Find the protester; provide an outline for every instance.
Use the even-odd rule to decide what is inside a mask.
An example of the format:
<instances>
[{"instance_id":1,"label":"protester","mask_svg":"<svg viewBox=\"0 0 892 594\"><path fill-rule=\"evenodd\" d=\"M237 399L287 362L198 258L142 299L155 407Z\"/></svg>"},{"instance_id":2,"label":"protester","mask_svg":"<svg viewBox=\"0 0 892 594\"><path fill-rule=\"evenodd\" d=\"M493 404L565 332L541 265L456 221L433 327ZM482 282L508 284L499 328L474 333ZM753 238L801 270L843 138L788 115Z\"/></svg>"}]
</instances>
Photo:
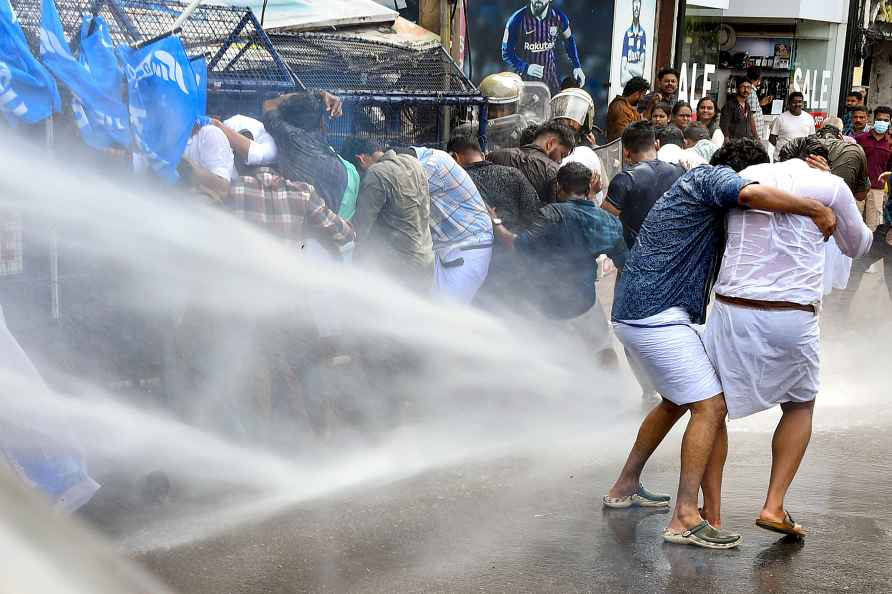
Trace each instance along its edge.
<instances>
[{"instance_id":1,"label":"protester","mask_svg":"<svg viewBox=\"0 0 892 594\"><path fill-rule=\"evenodd\" d=\"M616 359L610 344L609 327L596 298L597 267L596 258L604 254L619 262L625 251L620 223L615 217L597 206L590 198L591 171L579 163L570 163L559 169L557 203L542 207L541 215L529 229L515 233L510 230L498 219L494 219L494 228L499 241L510 249L518 251L527 263L529 286L527 292L539 312L548 319L564 321L577 332L602 361Z\"/></svg>"},{"instance_id":2,"label":"protester","mask_svg":"<svg viewBox=\"0 0 892 594\"><path fill-rule=\"evenodd\" d=\"M233 151L225 134L218 128L210 124L200 125L196 124L188 142L179 168L185 183L206 196L214 203L221 203L228 194L230 181L235 172Z\"/></svg>"},{"instance_id":3,"label":"protester","mask_svg":"<svg viewBox=\"0 0 892 594\"><path fill-rule=\"evenodd\" d=\"M791 139L808 136L815 133L815 122L813 116L807 112L803 111L804 96L801 92L795 91L789 94L787 102L788 110L776 117L772 125L769 141L775 148L773 157L776 161L784 144Z\"/></svg>"},{"instance_id":4,"label":"protester","mask_svg":"<svg viewBox=\"0 0 892 594\"><path fill-rule=\"evenodd\" d=\"M719 147L712 141L708 129L699 122L695 122L684 129L685 147L685 158L688 163L697 165L710 163L712 157Z\"/></svg>"},{"instance_id":5,"label":"protester","mask_svg":"<svg viewBox=\"0 0 892 594\"><path fill-rule=\"evenodd\" d=\"M654 105L651 111L650 121L654 127L660 127L669 125L672 109L670 108L668 103L660 102Z\"/></svg>"},{"instance_id":6,"label":"protester","mask_svg":"<svg viewBox=\"0 0 892 594\"><path fill-rule=\"evenodd\" d=\"M417 158L407 155L399 155L390 149L386 151L368 139L352 137L345 142L343 153L363 173L356 213L353 219L353 225L357 235L357 258L370 260L411 287L424 293L431 289L433 277L434 259L430 225L431 221L431 203L426 174Z\"/></svg>"},{"instance_id":7,"label":"protester","mask_svg":"<svg viewBox=\"0 0 892 594\"><path fill-rule=\"evenodd\" d=\"M581 163L593 172L592 185L593 196L598 205L604 199L601 190L601 180L603 176L603 170L601 160L592 148L596 143L591 131L594 123L594 102L588 93L580 89L574 89L558 95L551 100L551 115L553 120L566 125L576 132L576 145L571 154L562 161L561 166L571 162Z\"/></svg>"},{"instance_id":8,"label":"protester","mask_svg":"<svg viewBox=\"0 0 892 594\"><path fill-rule=\"evenodd\" d=\"M654 204L675 182L684 172L683 168L657 159L657 146L653 128L645 121L631 124L624 133L622 138L625 161L631 165L612 179L602 206L619 218L623 226L624 241L630 251L635 246L641 227ZM627 353L627 357L633 372L642 390L642 401L649 402L657 397L655 388L649 380L647 375Z\"/></svg>"},{"instance_id":9,"label":"protester","mask_svg":"<svg viewBox=\"0 0 892 594\"><path fill-rule=\"evenodd\" d=\"M755 137L764 143L766 133L763 106L770 105L774 98L773 96L766 96L760 100L758 92L763 80L761 69L757 67L748 67L746 73L746 77L750 82L752 86L752 91L747 97L747 101L752 115Z\"/></svg>"},{"instance_id":10,"label":"protester","mask_svg":"<svg viewBox=\"0 0 892 594\"><path fill-rule=\"evenodd\" d=\"M670 109L673 108L678 99L679 73L676 69L669 67L664 67L657 72L656 90L644 96L638 106L638 110L643 114L645 119L650 119L652 107L659 103L664 103L668 104Z\"/></svg>"},{"instance_id":11,"label":"protester","mask_svg":"<svg viewBox=\"0 0 892 594\"><path fill-rule=\"evenodd\" d=\"M621 137L624 129L630 124L642 118L638 105L642 97L650 87L649 81L641 77L634 77L625 85L622 95L619 95L612 100L608 108L607 119L607 143Z\"/></svg>"},{"instance_id":12,"label":"protester","mask_svg":"<svg viewBox=\"0 0 892 594\"><path fill-rule=\"evenodd\" d=\"M869 119L869 110L863 105L856 105L851 112L851 119L852 123L851 128L851 132L847 135L851 137L856 137L860 134L868 132L870 130Z\"/></svg>"},{"instance_id":13,"label":"protester","mask_svg":"<svg viewBox=\"0 0 892 594\"><path fill-rule=\"evenodd\" d=\"M823 233L798 215L765 212L751 209L731 209L727 218L727 244L715 288L716 301L710 314L702 341L720 379L730 420L737 419L780 405L783 412L772 441L772 464L768 494L755 525L772 531L800 537L806 534L786 510L783 502L806 450L811 435L813 407L819 388L820 345L819 306L822 298L825 248ZM862 221L851 191L839 177L812 167L800 158L793 158L783 162L750 166L739 173L744 179L817 200L835 213L838 224L833 237L843 253L853 258L866 254L873 236ZM820 139L807 140L807 156L825 158L830 154Z\"/></svg>"},{"instance_id":14,"label":"protester","mask_svg":"<svg viewBox=\"0 0 892 594\"><path fill-rule=\"evenodd\" d=\"M723 233L721 224L729 209L741 207L810 216L826 236L835 229L835 216L829 208L811 199L798 198L780 190L747 182L734 173L748 166L770 161L763 147L750 139L728 141L713 157L712 166L697 167L682 176L654 206L646 220L618 282L613 310L614 328L619 339L646 372L664 400L645 418L621 475L604 498L605 507L668 506L670 497L647 492L639 481L645 463L676 421L689 409L692 414L682 443L681 472L675 512L662 537L668 542L723 549L738 546L741 536L720 528L720 493L722 468L727 450L727 434L723 429L726 410L720 382L708 358L698 333L690 325L704 323L712 273L718 260ZM698 495L702 484L706 521L698 510Z\"/></svg>"},{"instance_id":15,"label":"protester","mask_svg":"<svg viewBox=\"0 0 892 594\"><path fill-rule=\"evenodd\" d=\"M697 121L707 128L710 133L712 141L719 147L724 143L724 135L719 125L719 116L717 106L715 100L710 96L704 96L697 102Z\"/></svg>"},{"instance_id":16,"label":"protester","mask_svg":"<svg viewBox=\"0 0 892 594\"><path fill-rule=\"evenodd\" d=\"M465 170L447 152L423 147L413 147L406 152L419 160L427 177L431 203L430 210L430 221L435 257L434 277L436 293L469 305L485 280L489 269L492 252L493 238L492 224L487 208L476 186Z\"/></svg>"},{"instance_id":17,"label":"protester","mask_svg":"<svg viewBox=\"0 0 892 594\"><path fill-rule=\"evenodd\" d=\"M852 115L855 108L864 102L860 93L856 91L852 91L847 94L846 101L846 110L842 117L843 125L843 135L852 136L854 132Z\"/></svg>"},{"instance_id":18,"label":"protester","mask_svg":"<svg viewBox=\"0 0 892 594\"><path fill-rule=\"evenodd\" d=\"M757 133L756 126L749 102L749 98L753 91L751 82L746 77L738 77L736 81L736 94L728 98L720 116L720 127L725 139L760 138Z\"/></svg>"},{"instance_id":19,"label":"protester","mask_svg":"<svg viewBox=\"0 0 892 594\"><path fill-rule=\"evenodd\" d=\"M534 188L523 174L515 168L499 165L486 161L478 141L474 138L458 135L450 140L446 151L465 169L480 193L489 210L506 228L518 231L529 228L537 218L542 205ZM513 254L497 242L493 247L492 259L486 280L477 295L475 302L490 310L514 306L512 296L520 294L525 288L523 271Z\"/></svg>"},{"instance_id":20,"label":"protester","mask_svg":"<svg viewBox=\"0 0 892 594\"><path fill-rule=\"evenodd\" d=\"M335 118L341 115L341 102L335 97L326 93L299 92L280 96L265 102L263 121L266 131L276 140L279 170L288 180L305 182L313 185L330 209L348 218L355 212L359 180L357 171L341 158L329 145L324 134L326 117Z\"/></svg>"},{"instance_id":21,"label":"protester","mask_svg":"<svg viewBox=\"0 0 892 594\"><path fill-rule=\"evenodd\" d=\"M662 161L670 163L678 163L682 156L685 145L684 135L682 131L672 124L654 130L655 137L658 148L657 157Z\"/></svg>"},{"instance_id":22,"label":"protester","mask_svg":"<svg viewBox=\"0 0 892 594\"><path fill-rule=\"evenodd\" d=\"M671 116L671 123L682 131L690 124L693 113L691 105L684 101L679 101L672 107Z\"/></svg>"},{"instance_id":23,"label":"protester","mask_svg":"<svg viewBox=\"0 0 892 594\"><path fill-rule=\"evenodd\" d=\"M892 136L889 132L892 108L885 106L880 106L874 109L874 121L870 131L857 135L856 140L863 148L868 162L868 172L871 184L871 188L866 199L862 204L862 210L864 219L871 231L875 230L879 224L883 222L883 211L886 200L885 183L879 178L883 173L892 170Z\"/></svg>"},{"instance_id":24,"label":"protester","mask_svg":"<svg viewBox=\"0 0 892 594\"><path fill-rule=\"evenodd\" d=\"M524 174L536 190L542 203L550 203L554 201L555 190L554 182L561 163L575 148L575 133L571 128L558 122L548 122L537 129L533 142L519 148L504 149L491 152L487 155L487 160L496 164L517 168Z\"/></svg>"},{"instance_id":25,"label":"protester","mask_svg":"<svg viewBox=\"0 0 892 594\"><path fill-rule=\"evenodd\" d=\"M240 167L270 166L276 163L278 153L275 141L265 128L262 122L253 118L243 115L234 115L222 122L213 118L212 123L222 131L228 140L235 157L236 169L241 172Z\"/></svg>"},{"instance_id":26,"label":"protester","mask_svg":"<svg viewBox=\"0 0 892 594\"><path fill-rule=\"evenodd\" d=\"M625 161L631 165L619 173L611 180L603 207L618 217L622 223L625 242L630 250L635 246L642 225L654 204L684 173L684 168L657 159L657 148L653 126L646 122L636 122L628 127L622 137Z\"/></svg>"}]
</instances>

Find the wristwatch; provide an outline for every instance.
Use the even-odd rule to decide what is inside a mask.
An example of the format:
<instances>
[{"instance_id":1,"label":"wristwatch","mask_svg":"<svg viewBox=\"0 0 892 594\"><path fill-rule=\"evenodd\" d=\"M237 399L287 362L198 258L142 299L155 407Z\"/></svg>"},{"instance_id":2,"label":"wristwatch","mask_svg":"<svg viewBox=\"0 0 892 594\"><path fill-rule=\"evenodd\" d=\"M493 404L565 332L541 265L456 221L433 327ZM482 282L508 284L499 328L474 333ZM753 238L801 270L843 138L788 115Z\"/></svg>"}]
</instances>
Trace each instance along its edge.
<instances>
[{"instance_id":1,"label":"wristwatch","mask_svg":"<svg viewBox=\"0 0 892 594\"><path fill-rule=\"evenodd\" d=\"M492 218L492 224L495 225L502 225L503 223L502 219L498 218Z\"/></svg>"}]
</instances>

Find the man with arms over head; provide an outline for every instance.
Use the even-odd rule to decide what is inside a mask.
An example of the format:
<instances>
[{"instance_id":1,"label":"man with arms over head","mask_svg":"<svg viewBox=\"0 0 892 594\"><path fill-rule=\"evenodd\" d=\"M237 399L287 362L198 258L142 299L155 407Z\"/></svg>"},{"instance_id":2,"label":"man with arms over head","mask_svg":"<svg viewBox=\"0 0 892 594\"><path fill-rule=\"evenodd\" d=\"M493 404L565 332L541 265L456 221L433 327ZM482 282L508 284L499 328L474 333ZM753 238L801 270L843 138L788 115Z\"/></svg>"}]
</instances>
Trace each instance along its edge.
<instances>
[{"instance_id":1,"label":"man with arms over head","mask_svg":"<svg viewBox=\"0 0 892 594\"><path fill-rule=\"evenodd\" d=\"M566 321L603 361L617 358L610 347L610 330L596 301L597 259L602 253L620 262L625 251L620 224L616 217L601 209L590 199L591 173L583 164L573 162L563 166L558 173L558 202L542 208L541 215L529 229L516 232L511 231L498 219L494 222L496 234L500 242L524 257L529 272L526 293L538 311L548 319Z\"/></svg>"},{"instance_id":2,"label":"man with arms over head","mask_svg":"<svg viewBox=\"0 0 892 594\"><path fill-rule=\"evenodd\" d=\"M625 33L623 40L620 83L624 85L635 76L644 77L647 52L647 38L644 30L640 22L642 0L632 0L632 23Z\"/></svg>"},{"instance_id":3,"label":"man with arms over head","mask_svg":"<svg viewBox=\"0 0 892 594\"><path fill-rule=\"evenodd\" d=\"M629 124L642 119L639 106L642 97L650 87L649 82L641 77L634 77L624 86L623 93L612 100L608 108L607 119L607 141L611 142L622 136L623 132Z\"/></svg>"},{"instance_id":4,"label":"man with arms over head","mask_svg":"<svg viewBox=\"0 0 892 594\"><path fill-rule=\"evenodd\" d=\"M435 258L435 270L434 275L436 292L466 304L471 302L486 278L492 253L493 238L492 223L486 206L478 190L466 171L447 152L423 147L413 147L408 151L419 160L426 174L431 202L431 216L430 220Z\"/></svg>"},{"instance_id":5,"label":"man with arms over head","mask_svg":"<svg viewBox=\"0 0 892 594\"><path fill-rule=\"evenodd\" d=\"M516 168L524 174L536 190L542 203L552 203L556 197L554 183L562 160L572 153L576 143L574 130L558 122L547 122L537 129L532 143L518 148L503 149L491 152L486 157L492 163Z\"/></svg>"},{"instance_id":6,"label":"man with arms over head","mask_svg":"<svg viewBox=\"0 0 892 594\"><path fill-rule=\"evenodd\" d=\"M808 218L796 214L775 213L754 209L731 209L727 218L727 241L715 290L717 300L710 314L704 337L705 348L721 380L729 419L742 418L780 404L783 414L772 439L772 464L768 494L756 525L772 531L803 537L806 531L791 518L784 506L785 496L809 444L814 404L819 387L820 333L818 316L822 297L825 251L823 235ZM835 213L838 224L833 237L843 253L852 258L864 255L871 245L871 233L861 219L853 194L840 177L810 166L801 158L792 158L783 162L750 166L739 173L744 179L816 199ZM806 144L807 157L827 157L830 153L821 141L811 137Z\"/></svg>"},{"instance_id":7,"label":"man with arms over head","mask_svg":"<svg viewBox=\"0 0 892 594\"><path fill-rule=\"evenodd\" d=\"M373 261L397 278L401 278L411 287L421 292L428 292L432 285L434 259L430 226L430 197L426 175L418 159L413 156L396 154L392 149L386 151L368 139L352 137L345 142L343 153L363 173L356 213L352 222L357 235L357 257Z\"/></svg>"},{"instance_id":8,"label":"man with arms over head","mask_svg":"<svg viewBox=\"0 0 892 594\"><path fill-rule=\"evenodd\" d=\"M249 167L269 166L276 163L278 154L275 141L265 128L262 122L248 116L240 115L234 115L224 121L213 119L212 123L224 133L236 158L237 170L239 164Z\"/></svg>"},{"instance_id":9,"label":"man with arms over head","mask_svg":"<svg viewBox=\"0 0 892 594\"><path fill-rule=\"evenodd\" d=\"M326 117L336 118L341 115L341 103L337 98L327 93L298 92L281 96L264 102L264 129L275 139L278 155L278 168L285 178L294 181L301 181L313 185L330 209L347 218L351 217L355 208L358 185L358 172L342 159L329 145L324 134Z\"/></svg>"},{"instance_id":10,"label":"man with arms over head","mask_svg":"<svg viewBox=\"0 0 892 594\"><path fill-rule=\"evenodd\" d=\"M222 131L210 123L202 124L197 123L188 142L178 169L182 176L182 181L217 204L225 199L228 193L230 181L235 174L233 152L226 137Z\"/></svg>"},{"instance_id":11,"label":"man with arms over head","mask_svg":"<svg viewBox=\"0 0 892 594\"><path fill-rule=\"evenodd\" d=\"M573 76L582 87L586 83L575 39L571 30L569 17L562 10L551 6L551 0L530 0L528 5L515 12L507 22L501 46L502 59L526 80L541 81L548 85L552 95L560 93L560 77L558 71L558 59L556 48L559 37L563 39L565 49L573 70Z\"/></svg>"},{"instance_id":12,"label":"man with arms over head","mask_svg":"<svg viewBox=\"0 0 892 594\"><path fill-rule=\"evenodd\" d=\"M664 67L657 72L656 89L652 92L644 96L637 106L638 111L642 113L644 119L650 119L652 107L658 103L666 103L671 111L678 99L679 75L678 70L670 67Z\"/></svg>"},{"instance_id":13,"label":"man with arms over head","mask_svg":"<svg viewBox=\"0 0 892 594\"><path fill-rule=\"evenodd\" d=\"M742 207L810 216L827 236L836 228L833 211L814 200L797 197L777 189L747 182L734 172L751 165L770 161L762 145L750 139L727 141L713 157L712 166L700 166L683 175L650 210L618 283L613 311L615 333L653 383L663 399L646 417L619 478L603 501L606 507L669 506L669 496L651 493L642 487L640 478L644 465L674 424L690 409L691 415L682 443L680 478L674 516L662 536L667 542L722 549L736 547L741 537L720 528L721 473L727 451L727 433L723 430L726 410L720 382L693 325L704 323L707 303L722 250L724 219L729 209ZM703 487L705 520L698 509L698 495Z\"/></svg>"},{"instance_id":14,"label":"man with arms over head","mask_svg":"<svg viewBox=\"0 0 892 594\"><path fill-rule=\"evenodd\" d=\"M774 146L774 160L778 160L783 145L791 139L805 137L815 133L815 125L814 118L808 113L803 110L804 96L801 92L795 91L789 94L787 102L788 109L774 120L769 138L769 142Z\"/></svg>"}]
</instances>

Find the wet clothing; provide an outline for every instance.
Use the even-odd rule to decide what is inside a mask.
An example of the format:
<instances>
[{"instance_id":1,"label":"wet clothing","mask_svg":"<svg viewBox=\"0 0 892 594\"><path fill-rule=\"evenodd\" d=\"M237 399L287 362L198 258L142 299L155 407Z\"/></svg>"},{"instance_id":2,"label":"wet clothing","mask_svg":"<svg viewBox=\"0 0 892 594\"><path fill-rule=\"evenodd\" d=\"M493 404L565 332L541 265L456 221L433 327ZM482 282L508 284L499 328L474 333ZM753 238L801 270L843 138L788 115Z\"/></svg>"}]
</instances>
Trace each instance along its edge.
<instances>
[{"instance_id":1,"label":"wet clothing","mask_svg":"<svg viewBox=\"0 0 892 594\"><path fill-rule=\"evenodd\" d=\"M304 182L313 186L331 210L338 212L348 185L348 176L346 168L336 153L328 144L321 132L310 132L289 123L278 108L265 112L263 121L265 129L274 139L277 147L279 170L284 177L292 181Z\"/></svg>"},{"instance_id":2,"label":"wet clothing","mask_svg":"<svg viewBox=\"0 0 892 594\"><path fill-rule=\"evenodd\" d=\"M465 170L446 152L435 149L420 147L413 147L428 179L431 202L431 230L435 250L454 247L459 245L468 246L491 245L493 241L492 222L484 202L477 188Z\"/></svg>"},{"instance_id":3,"label":"wet clothing","mask_svg":"<svg viewBox=\"0 0 892 594\"><path fill-rule=\"evenodd\" d=\"M748 103L740 104L736 95L729 98L722 111L720 118L720 127L725 139L755 138L753 116Z\"/></svg>"},{"instance_id":4,"label":"wet clothing","mask_svg":"<svg viewBox=\"0 0 892 594\"><path fill-rule=\"evenodd\" d=\"M468 166L466 170L488 207L493 208L506 227L511 230L528 227L536 218L542 205L535 189L519 170L508 166L497 165L488 161L481 161Z\"/></svg>"},{"instance_id":5,"label":"wet clothing","mask_svg":"<svg viewBox=\"0 0 892 594\"><path fill-rule=\"evenodd\" d=\"M541 21L532 13L528 4L514 13L507 22L501 46L502 58L518 74L525 80L540 81L548 85L553 96L560 91L559 62L556 51L558 43L562 38L572 69L582 68L576 42L571 30L568 16L562 10L550 5L545 16ZM543 66L544 73L541 79L529 76L527 71L531 63Z\"/></svg>"},{"instance_id":6,"label":"wet clothing","mask_svg":"<svg viewBox=\"0 0 892 594\"><path fill-rule=\"evenodd\" d=\"M555 185L557 174L560 168L560 164L552 160L542 148L535 144L531 144L518 148L510 148L491 152L487 156L487 160L496 164L515 168L522 172L535 189L541 202L547 204L555 201Z\"/></svg>"},{"instance_id":7,"label":"wet clothing","mask_svg":"<svg viewBox=\"0 0 892 594\"><path fill-rule=\"evenodd\" d=\"M816 139L828 149L831 173L842 178L854 195L865 192L871 187L868 175L866 154L860 145L833 138L820 138ZM783 161L800 156L809 138L792 138L780 149L779 160Z\"/></svg>"},{"instance_id":8,"label":"wet clothing","mask_svg":"<svg viewBox=\"0 0 892 594\"><path fill-rule=\"evenodd\" d=\"M305 183L288 181L268 167L259 167L249 176L239 177L231 181L227 205L237 216L257 225L288 241L301 243L310 236L321 239L324 244L333 245L339 248L352 244L356 234L350 224L328 208L312 186Z\"/></svg>"},{"instance_id":9,"label":"wet clothing","mask_svg":"<svg viewBox=\"0 0 892 594\"><path fill-rule=\"evenodd\" d=\"M630 124L641 119L641 116L637 108L629 103L628 99L621 95L617 95L611 102L608 108L607 119L607 141L611 142L621 137L626 127Z\"/></svg>"},{"instance_id":10,"label":"wet clothing","mask_svg":"<svg viewBox=\"0 0 892 594\"><path fill-rule=\"evenodd\" d=\"M680 307L672 307L667 310L643 319L629 322L617 321L613 324L614 332L624 347L631 363L645 375L648 381L662 397L677 405L682 406L706 400L722 393L722 385L705 349L698 329L692 325L690 313Z\"/></svg>"},{"instance_id":11,"label":"wet clothing","mask_svg":"<svg viewBox=\"0 0 892 594\"><path fill-rule=\"evenodd\" d=\"M575 199L542 207L541 217L531 228L519 234L515 240L515 249L528 258L531 294L543 314L552 319L570 319L584 314L596 303L597 257L603 253L621 262L625 249L622 237L622 229L618 219L588 199Z\"/></svg>"},{"instance_id":12,"label":"wet clothing","mask_svg":"<svg viewBox=\"0 0 892 594\"><path fill-rule=\"evenodd\" d=\"M685 172L684 168L658 160L640 162L636 165L626 169L614 177L609 186L606 200L620 211L620 219L623 223L625 243L630 250L635 244L642 225L653 206Z\"/></svg>"},{"instance_id":13,"label":"wet clothing","mask_svg":"<svg viewBox=\"0 0 892 594\"><path fill-rule=\"evenodd\" d=\"M430 197L427 178L418 159L408 155L398 155L393 151L387 151L381 159L367 170L362 180L356 214L353 219L358 241L357 257L373 259L398 276L407 273L422 285L426 277L429 287L433 273L433 253L430 226Z\"/></svg>"},{"instance_id":14,"label":"wet clothing","mask_svg":"<svg viewBox=\"0 0 892 594\"><path fill-rule=\"evenodd\" d=\"M680 306L690 317L693 324L702 324L705 320L707 303L724 247L724 219L728 210L737 206L741 190L749 183L727 167L700 166L683 175L657 202L648 214L618 282L612 316L614 320L640 320Z\"/></svg>"}]
</instances>

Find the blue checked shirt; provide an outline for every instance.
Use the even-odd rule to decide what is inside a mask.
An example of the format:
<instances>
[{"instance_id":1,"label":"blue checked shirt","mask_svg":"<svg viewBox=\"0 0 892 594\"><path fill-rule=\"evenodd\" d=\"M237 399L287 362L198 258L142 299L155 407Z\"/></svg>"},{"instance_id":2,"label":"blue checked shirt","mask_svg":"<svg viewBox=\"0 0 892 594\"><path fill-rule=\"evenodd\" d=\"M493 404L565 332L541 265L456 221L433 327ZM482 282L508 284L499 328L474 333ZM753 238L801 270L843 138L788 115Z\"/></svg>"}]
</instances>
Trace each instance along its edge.
<instances>
[{"instance_id":1,"label":"blue checked shirt","mask_svg":"<svg viewBox=\"0 0 892 594\"><path fill-rule=\"evenodd\" d=\"M493 234L492 223L485 204L477 188L465 170L455 162L449 154L440 150L421 147L413 147L418 158L428 178L431 198L431 218L430 225L435 249L463 246L489 245L493 243Z\"/></svg>"},{"instance_id":2,"label":"blue checked shirt","mask_svg":"<svg viewBox=\"0 0 892 594\"><path fill-rule=\"evenodd\" d=\"M646 218L617 285L612 315L614 320L642 320L674 307L681 307L688 312L695 324L704 324L709 295L713 286L724 249L726 211L739 205L739 192L749 183L729 168L702 165L683 175L656 203Z\"/></svg>"}]
</instances>

